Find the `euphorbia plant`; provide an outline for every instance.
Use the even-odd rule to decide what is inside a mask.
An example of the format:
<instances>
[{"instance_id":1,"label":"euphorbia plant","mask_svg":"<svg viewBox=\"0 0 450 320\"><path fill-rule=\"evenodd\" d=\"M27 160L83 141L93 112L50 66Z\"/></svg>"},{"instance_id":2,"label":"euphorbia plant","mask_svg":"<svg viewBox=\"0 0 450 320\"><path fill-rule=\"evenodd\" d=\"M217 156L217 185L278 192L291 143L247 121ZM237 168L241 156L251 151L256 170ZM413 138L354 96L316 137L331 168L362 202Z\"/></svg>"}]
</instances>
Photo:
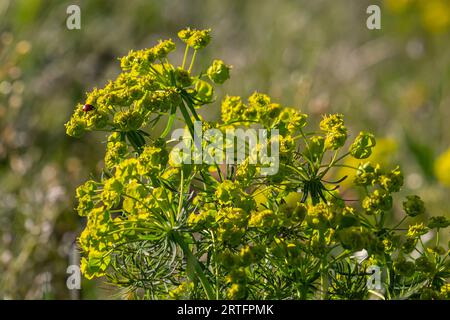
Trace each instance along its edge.
<instances>
[{"instance_id":1,"label":"euphorbia plant","mask_svg":"<svg viewBox=\"0 0 450 320\"><path fill-rule=\"evenodd\" d=\"M69 135L79 137L86 131L108 132L104 171L97 181L89 180L77 189L78 213L87 219L87 224L78 241L84 255L80 267L87 278L106 276L111 283L124 287L136 298L259 299L301 299L430 298L450 298L448 249L441 246L438 233L450 225L446 217L432 217L429 222L409 225L405 221L425 213L424 203L418 196L410 195L404 201L393 198L403 185L403 176L398 168L386 169L366 161L376 144L373 134L362 132L347 144L348 133L341 114L325 115L317 128L309 128L307 115L294 108L283 107L265 94L256 92L245 101L236 96L227 96L222 100L220 121L204 121L197 111L201 106L215 103L214 86L229 79L230 66L216 59L207 70L194 75L196 54L210 42L210 31L186 29L179 32L180 39L186 44L184 57L179 67L168 61L168 54L176 49L173 40L161 41L153 48L131 52L121 59L122 74L101 89L94 89L87 97L85 104L78 105L66 128ZM225 150L204 148L199 160L187 161L186 152L175 158L171 149L176 141L168 138L177 115L187 127L184 139L195 142L184 144L192 150L209 145L210 141L194 141L199 133L195 123L201 123L200 131L212 129L225 134L231 129L262 129L272 133L256 144L247 143L246 137L235 137L245 144L245 157L222 157L223 163L209 161ZM359 199L345 199L339 184L348 177L335 177L336 170L347 156L360 159L362 163L355 170L353 189L361 191ZM276 169L269 174L263 172L269 165L263 161L254 161L254 154L270 145L278 146ZM404 219L392 223L393 201L403 201ZM165 128L160 135L150 131L161 121ZM426 233L428 240L426 247L423 238Z\"/></svg>"}]
</instances>

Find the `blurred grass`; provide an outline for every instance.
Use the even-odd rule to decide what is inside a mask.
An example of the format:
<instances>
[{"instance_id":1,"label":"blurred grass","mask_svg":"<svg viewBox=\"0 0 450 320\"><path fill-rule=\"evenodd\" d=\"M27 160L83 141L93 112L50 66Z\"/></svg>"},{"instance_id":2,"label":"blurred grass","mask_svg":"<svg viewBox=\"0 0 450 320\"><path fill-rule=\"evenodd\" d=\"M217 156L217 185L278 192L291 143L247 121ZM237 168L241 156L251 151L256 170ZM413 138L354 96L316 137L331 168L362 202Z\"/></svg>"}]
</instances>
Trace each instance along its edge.
<instances>
[{"instance_id":1,"label":"blurred grass","mask_svg":"<svg viewBox=\"0 0 450 320\"><path fill-rule=\"evenodd\" d=\"M217 94L220 99L225 92L246 97L256 90L266 92L281 103L297 107L311 114L313 119L319 119L322 113L344 112L350 130L355 134L360 130L372 131L383 141L393 141L395 148L380 153L380 161L399 163L406 175L404 193L415 191L427 201L429 215L449 215L448 181L436 172L436 158L450 148L450 92L449 88L450 66L450 9L450 0L368 0L226 1L212 0L122 1L1 0L0 8L0 298L73 298L65 286L71 246L83 222L74 212L74 188L92 174L96 175L104 152L99 143L105 139L102 135L88 135L78 141L65 136L63 125L76 103L83 101L84 92L101 85L119 73L117 58L134 49L149 47L159 38L175 37L177 31L185 26L213 28L214 41L200 57L204 67L209 64L213 53L233 66L232 77ZM365 27L368 4L379 4L382 8L382 29L370 31ZM68 30L65 25L67 5L78 4L81 8L81 30ZM80 298L110 297L110 292L92 283L83 282ZM201 112L208 118L218 116L218 105ZM443 170L449 166L447 157L439 163Z\"/></svg>"}]
</instances>

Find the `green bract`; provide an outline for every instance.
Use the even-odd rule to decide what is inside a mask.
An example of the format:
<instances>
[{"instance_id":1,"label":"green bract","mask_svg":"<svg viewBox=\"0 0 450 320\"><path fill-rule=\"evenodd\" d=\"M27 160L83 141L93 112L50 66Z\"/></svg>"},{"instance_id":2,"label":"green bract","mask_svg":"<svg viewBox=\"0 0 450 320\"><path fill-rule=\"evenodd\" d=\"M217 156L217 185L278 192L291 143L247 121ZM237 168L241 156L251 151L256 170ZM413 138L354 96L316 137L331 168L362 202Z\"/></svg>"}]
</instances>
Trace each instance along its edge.
<instances>
[{"instance_id":1,"label":"green bract","mask_svg":"<svg viewBox=\"0 0 450 320\"><path fill-rule=\"evenodd\" d=\"M216 59L207 70L193 71L197 52L210 42L210 30L185 29L178 33L185 46L185 53L180 66L168 60L176 45L172 40L160 41L154 48L132 51L121 59L122 73L103 87L89 92L84 104L79 104L66 125L68 135L78 137L89 130L107 132L105 167L97 181L89 180L77 189L78 213L87 219L86 226L77 241L83 254L81 269L86 278L102 277L132 293L135 298L164 299L364 299L374 298L394 299L431 297L449 299L449 275L448 252L439 241L438 233L450 225L445 217L432 217L427 225L419 221L409 226L408 219L425 214L424 202L417 196L407 196L403 204L404 213L393 214L402 204L397 195L403 184L403 175L398 167L387 169L375 163L365 162L354 167L354 180L344 189L340 184L348 177L337 175L346 158L367 159L375 146L375 136L362 131L350 145L346 146L348 131L342 114L325 115L319 125L308 122L308 115L293 107L283 106L264 93L254 92L246 99L230 95L223 97L221 103L221 119L217 121L201 121L199 107L214 103L214 85L229 79L229 66ZM233 152L222 161L205 162L223 151L205 148L216 139L206 134L211 130L220 135L234 130L241 133L224 140L235 149L234 139L241 143L246 152L239 160ZM175 138L168 138L177 117L182 120L187 142L201 134L209 138L188 145L178 157L173 155ZM270 146L279 146L278 154L273 148L265 156L276 159L271 164L255 161L255 156ZM257 129L264 133L263 140L251 143L245 138ZM189 162L190 152L204 147L202 154L194 154ZM276 170L268 174L263 171L272 165ZM369 286L378 275L379 286Z\"/></svg>"}]
</instances>

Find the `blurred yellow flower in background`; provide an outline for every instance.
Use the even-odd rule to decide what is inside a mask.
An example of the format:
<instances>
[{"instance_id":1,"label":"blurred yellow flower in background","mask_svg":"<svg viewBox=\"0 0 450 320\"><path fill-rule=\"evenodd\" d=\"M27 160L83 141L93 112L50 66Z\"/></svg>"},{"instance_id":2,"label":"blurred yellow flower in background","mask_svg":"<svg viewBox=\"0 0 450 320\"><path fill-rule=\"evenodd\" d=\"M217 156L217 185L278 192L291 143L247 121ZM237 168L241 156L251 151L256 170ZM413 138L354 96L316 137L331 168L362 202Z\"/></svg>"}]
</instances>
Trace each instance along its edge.
<instances>
[{"instance_id":1,"label":"blurred yellow flower in background","mask_svg":"<svg viewBox=\"0 0 450 320\"><path fill-rule=\"evenodd\" d=\"M422 0L421 5L423 9L422 16L422 22L425 29L432 33L440 33L446 31L450 25L450 0Z\"/></svg>"},{"instance_id":2,"label":"blurred yellow flower in background","mask_svg":"<svg viewBox=\"0 0 450 320\"><path fill-rule=\"evenodd\" d=\"M435 162L434 166L434 170L436 177L440 183L441 183L446 186L450 187L450 148L449 148L438 157Z\"/></svg>"},{"instance_id":3,"label":"blurred yellow flower in background","mask_svg":"<svg viewBox=\"0 0 450 320\"><path fill-rule=\"evenodd\" d=\"M420 81L411 81L413 82L407 84L407 85L403 86L400 92L399 100L401 107L408 109L411 111L418 111L422 107L424 107L426 103L429 96L428 90L424 83Z\"/></svg>"}]
</instances>

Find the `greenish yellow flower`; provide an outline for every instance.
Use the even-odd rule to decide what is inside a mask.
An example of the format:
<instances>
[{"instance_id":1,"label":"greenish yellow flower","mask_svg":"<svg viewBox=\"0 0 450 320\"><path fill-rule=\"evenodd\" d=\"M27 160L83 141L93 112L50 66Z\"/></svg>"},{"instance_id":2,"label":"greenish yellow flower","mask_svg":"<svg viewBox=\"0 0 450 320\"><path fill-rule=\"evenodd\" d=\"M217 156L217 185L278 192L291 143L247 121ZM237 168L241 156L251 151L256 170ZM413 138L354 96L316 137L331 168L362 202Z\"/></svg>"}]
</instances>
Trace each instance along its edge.
<instances>
[{"instance_id":1,"label":"greenish yellow flower","mask_svg":"<svg viewBox=\"0 0 450 320\"><path fill-rule=\"evenodd\" d=\"M95 277L100 277L106 275L106 270L109 265L110 261L110 256L98 251L91 251L88 256L88 258L83 257L81 261L81 271L86 278L91 279Z\"/></svg>"},{"instance_id":2,"label":"greenish yellow flower","mask_svg":"<svg viewBox=\"0 0 450 320\"><path fill-rule=\"evenodd\" d=\"M169 296L171 299L178 300L185 300L190 298L191 294L191 293L194 289L194 283L190 281L184 281L178 286L169 292Z\"/></svg>"},{"instance_id":3,"label":"greenish yellow flower","mask_svg":"<svg viewBox=\"0 0 450 320\"><path fill-rule=\"evenodd\" d=\"M378 181L380 186L385 190L389 192L398 192L403 185L403 176L398 166L395 169L387 173L380 176L379 175Z\"/></svg>"},{"instance_id":4,"label":"greenish yellow flower","mask_svg":"<svg viewBox=\"0 0 450 320\"><path fill-rule=\"evenodd\" d=\"M335 213L330 206L322 202L315 205L308 206L307 215L306 217L308 224L319 229L324 229L328 227L332 221L335 216Z\"/></svg>"},{"instance_id":5,"label":"greenish yellow flower","mask_svg":"<svg viewBox=\"0 0 450 320\"><path fill-rule=\"evenodd\" d=\"M248 103L250 107L252 107L261 112L263 112L265 107L272 102L269 96L263 93L258 92L254 92L248 99Z\"/></svg>"},{"instance_id":6,"label":"greenish yellow flower","mask_svg":"<svg viewBox=\"0 0 450 320\"><path fill-rule=\"evenodd\" d=\"M441 154L436 160L434 166L434 172L437 178L442 184L446 186L450 186L450 149L448 149L448 150Z\"/></svg>"},{"instance_id":7,"label":"greenish yellow flower","mask_svg":"<svg viewBox=\"0 0 450 320\"><path fill-rule=\"evenodd\" d=\"M165 167L168 161L169 155L167 151L160 142L159 145L157 143L155 146L149 145L144 148L138 159L139 161L138 170L140 175L155 175L162 171Z\"/></svg>"},{"instance_id":8,"label":"greenish yellow flower","mask_svg":"<svg viewBox=\"0 0 450 320\"><path fill-rule=\"evenodd\" d=\"M320 129L326 133L325 143L325 147L334 150L336 150L344 145L347 138L347 129L344 125L343 114L335 114L331 115L325 115L320 123Z\"/></svg>"},{"instance_id":9,"label":"greenish yellow flower","mask_svg":"<svg viewBox=\"0 0 450 320\"><path fill-rule=\"evenodd\" d=\"M274 226L276 223L276 216L272 210L267 209L265 210L253 212L252 213L249 220L249 227L261 227L266 228Z\"/></svg>"},{"instance_id":10,"label":"greenish yellow flower","mask_svg":"<svg viewBox=\"0 0 450 320\"><path fill-rule=\"evenodd\" d=\"M72 118L72 119L68 121L65 125L66 129L66 133L70 136L78 138L82 136L86 130L87 126L86 121L85 121L81 119Z\"/></svg>"},{"instance_id":11,"label":"greenish yellow flower","mask_svg":"<svg viewBox=\"0 0 450 320\"><path fill-rule=\"evenodd\" d=\"M373 185L377 182L379 177L381 173L380 165L378 165L378 164L374 166L369 162L368 162L359 166L357 171L356 174L354 181L355 184L361 186L369 186Z\"/></svg>"},{"instance_id":12,"label":"greenish yellow flower","mask_svg":"<svg viewBox=\"0 0 450 320\"><path fill-rule=\"evenodd\" d=\"M392 207L392 196L387 192L383 190L379 190L377 189L370 195L364 198L362 205L367 215L371 215L380 213L384 211L390 210Z\"/></svg>"},{"instance_id":13,"label":"greenish yellow flower","mask_svg":"<svg viewBox=\"0 0 450 320\"><path fill-rule=\"evenodd\" d=\"M199 30L187 28L188 29L181 30L178 34L179 38L184 42L190 47L194 48L196 50L202 49L208 45L211 39L211 29Z\"/></svg>"},{"instance_id":14,"label":"greenish yellow flower","mask_svg":"<svg viewBox=\"0 0 450 320\"><path fill-rule=\"evenodd\" d=\"M208 77L215 83L220 84L224 83L226 80L230 78L230 75L229 75L231 67L227 65L221 60L214 60L212 65L208 68L207 73Z\"/></svg>"},{"instance_id":15,"label":"greenish yellow flower","mask_svg":"<svg viewBox=\"0 0 450 320\"><path fill-rule=\"evenodd\" d=\"M227 298L232 300L236 300L243 299L246 295L246 289L244 285L234 283L234 284L230 285L232 286L228 289L227 294Z\"/></svg>"},{"instance_id":16,"label":"greenish yellow flower","mask_svg":"<svg viewBox=\"0 0 450 320\"><path fill-rule=\"evenodd\" d=\"M450 283L446 283L441 286L440 291L441 294L443 299L445 299L449 300L450 298Z\"/></svg>"},{"instance_id":17,"label":"greenish yellow flower","mask_svg":"<svg viewBox=\"0 0 450 320\"><path fill-rule=\"evenodd\" d=\"M427 233L430 230L422 223L418 224L416 224L409 226L408 230L407 235L409 238L417 238Z\"/></svg>"},{"instance_id":18,"label":"greenish yellow flower","mask_svg":"<svg viewBox=\"0 0 450 320\"><path fill-rule=\"evenodd\" d=\"M113 122L117 127L117 128L123 131L134 131L140 128L143 122L143 119L140 113L136 111L131 110L127 110L125 111L121 111L115 114Z\"/></svg>"},{"instance_id":19,"label":"greenish yellow flower","mask_svg":"<svg viewBox=\"0 0 450 320\"><path fill-rule=\"evenodd\" d=\"M419 196L415 195L411 195L406 197L406 201L403 202L403 208L407 215L411 217L414 217L425 213L425 205L423 201L421 200Z\"/></svg>"},{"instance_id":20,"label":"greenish yellow flower","mask_svg":"<svg viewBox=\"0 0 450 320\"><path fill-rule=\"evenodd\" d=\"M241 98L238 96L226 96L222 102L221 109L222 119L224 123L229 123L233 121L243 120L245 119L243 116L246 109L246 107L242 102Z\"/></svg>"},{"instance_id":21,"label":"greenish yellow flower","mask_svg":"<svg viewBox=\"0 0 450 320\"><path fill-rule=\"evenodd\" d=\"M120 201L122 192L123 191L123 187L122 183L118 180L114 178L112 178L107 180L104 184L104 188L101 194L101 197L103 204L109 208L112 208L118 205Z\"/></svg>"}]
</instances>

